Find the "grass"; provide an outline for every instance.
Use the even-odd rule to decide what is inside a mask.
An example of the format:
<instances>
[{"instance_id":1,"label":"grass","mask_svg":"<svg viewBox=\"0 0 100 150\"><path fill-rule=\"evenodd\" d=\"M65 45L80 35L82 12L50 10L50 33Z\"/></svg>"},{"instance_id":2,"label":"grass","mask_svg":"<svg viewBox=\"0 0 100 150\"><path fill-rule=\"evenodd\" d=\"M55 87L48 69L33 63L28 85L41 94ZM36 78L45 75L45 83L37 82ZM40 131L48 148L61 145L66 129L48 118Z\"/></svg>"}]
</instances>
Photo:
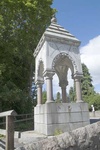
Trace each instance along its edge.
<instances>
[{"instance_id":1,"label":"grass","mask_svg":"<svg viewBox=\"0 0 100 150\"><path fill-rule=\"evenodd\" d=\"M59 135L63 133L61 129L56 129L54 133L54 137L55 136Z\"/></svg>"},{"instance_id":2,"label":"grass","mask_svg":"<svg viewBox=\"0 0 100 150\"><path fill-rule=\"evenodd\" d=\"M4 135L0 134L0 138L6 137Z\"/></svg>"}]
</instances>

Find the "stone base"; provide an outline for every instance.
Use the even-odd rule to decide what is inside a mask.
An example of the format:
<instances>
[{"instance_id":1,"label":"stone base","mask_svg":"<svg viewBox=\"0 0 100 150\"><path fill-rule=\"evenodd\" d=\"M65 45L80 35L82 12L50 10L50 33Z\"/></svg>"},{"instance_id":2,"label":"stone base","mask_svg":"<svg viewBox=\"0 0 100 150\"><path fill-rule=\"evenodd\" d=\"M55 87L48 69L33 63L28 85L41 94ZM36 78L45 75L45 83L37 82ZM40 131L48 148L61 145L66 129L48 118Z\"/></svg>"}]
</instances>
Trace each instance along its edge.
<instances>
[{"instance_id":1,"label":"stone base","mask_svg":"<svg viewBox=\"0 0 100 150\"><path fill-rule=\"evenodd\" d=\"M36 106L34 110L34 121L35 131L36 131L43 134L48 135L55 135L56 132L62 132L71 131L77 128L85 126L89 124L90 123L89 118L88 104L86 103L47 103L39 106Z\"/></svg>"}]
</instances>

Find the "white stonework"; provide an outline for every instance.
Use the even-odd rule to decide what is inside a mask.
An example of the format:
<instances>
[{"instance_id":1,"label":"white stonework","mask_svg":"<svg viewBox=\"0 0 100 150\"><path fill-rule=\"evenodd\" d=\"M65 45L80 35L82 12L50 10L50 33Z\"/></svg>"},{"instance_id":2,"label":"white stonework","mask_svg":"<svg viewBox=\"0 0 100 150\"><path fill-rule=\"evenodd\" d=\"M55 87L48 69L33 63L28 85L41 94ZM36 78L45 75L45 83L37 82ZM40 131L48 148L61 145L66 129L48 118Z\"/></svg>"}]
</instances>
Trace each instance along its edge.
<instances>
[{"instance_id":1,"label":"white stonework","mask_svg":"<svg viewBox=\"0 0 100 150\"><path fill-rule=\"evenodd\" d=\"M80 58L79 49L80 41L66 30L62 27L56 23L55 22L51 22L51 25L47 28L42 37L34 53L34 55L36 58L36 64L35 69L36 67L35 76L35 81L39 80L40 79L39 70L40 62L42 62L43 63L42 72L48 70L55 70L56 73L56 69L55 69L58 65L61 66L66 66L71 69L72 73L73 74L77 74L75 73L82 75L82 70ZM43 78L43 77L44 76L40 77Z\"/></svg>"},{"instance_id":2,"label":"white stonework","mask_svg":"<svg viewBox=\"0 0 100 150\"><path fill-rule=\"evenodd\" d=\"M47 28L40 40L36 48L34 53L35 61L35 82L37 86L37 106L36 106L34 115L35 117L35 130L41 133L48 135L53 135L56 129L60 129L63 132L75 129L82 126L89 124L89 121L88 108L87 104L83 102L81 92L81 87L82 69L79 50L80 42L76 37L71 34L66 30L64 28L57 24L56 18L52 18L50 26ZM66 97L66 88L68 84L67 73L68 75L68 69L71 68L72 78L75 82L76 90L76 102L78 103L67 103L68 101ZM61 87L62 95L62 103L58 104L53 101L53 87L52 80L55 73L57 74L59 81L59 86ZM47 100L45 104L42 104L42 86L44 82L44 78L46 80Z\"/></svg>"},{"instance_id":3,"label":"white stonework","mask_svg":"<svg viewBox=\"0 0 100 150\"><path fill-rule=\"evenodd\" d=\"M89 124L89 118L88 105L85 103L48 103L38 106L35 107L34 115L35 115L34 121L35 123L35 131L37 131L46 135L54 135L56 131L57 130L63 132L70 131L75 129Z\"/></svg>"}]
</instances>

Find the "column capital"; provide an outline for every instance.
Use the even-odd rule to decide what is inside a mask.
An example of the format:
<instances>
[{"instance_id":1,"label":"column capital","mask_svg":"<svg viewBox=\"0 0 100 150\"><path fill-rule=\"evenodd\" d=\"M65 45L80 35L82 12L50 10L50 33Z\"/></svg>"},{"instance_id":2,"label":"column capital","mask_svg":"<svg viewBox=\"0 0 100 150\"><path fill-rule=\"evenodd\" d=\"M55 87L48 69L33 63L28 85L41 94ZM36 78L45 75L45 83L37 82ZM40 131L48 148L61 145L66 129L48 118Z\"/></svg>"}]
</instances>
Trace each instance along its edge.
<instances>
[{"instance_id":1,"label":"column capital","mask_svg":"<svg viewBox=\"0 0 100 150\"><path fill-rule=\"evenodd\" d=\"M63 80L59 82L59 86L62 88L66 88L67 84L68 86L68 81L67 80Z\"/></svg>"},{"instance_id":2,"label":"column capital","mask_svg":"<svg viewBox=\"0 0 100 150\"><path fill-rule=\"evenodd\" d=\"M34 83L38 86L41 85L41 87L44 83L44 81L38 80Z\"/></svg>"},{"instance_id":3,"label":"column capital","mask_svg":"<svg viewBox=\"0 0 100 150\"><path fill-rule=\"evenodd\" d=\"M55 71L53 70L46 70L43 72L43 76L48 78L52 78L55 73Z\"/></svg>"},{"instance_id":4,"label":"column capital","mask_svg":"<svg viewBox=\"0 0 100 150\"><path fill-rule=\"evenodd\" d=\"M72 75L73 80L74 79L76 79L80 80L83 76L83 74L81 73L76 73Z\"/></svg>"}]
</instances>

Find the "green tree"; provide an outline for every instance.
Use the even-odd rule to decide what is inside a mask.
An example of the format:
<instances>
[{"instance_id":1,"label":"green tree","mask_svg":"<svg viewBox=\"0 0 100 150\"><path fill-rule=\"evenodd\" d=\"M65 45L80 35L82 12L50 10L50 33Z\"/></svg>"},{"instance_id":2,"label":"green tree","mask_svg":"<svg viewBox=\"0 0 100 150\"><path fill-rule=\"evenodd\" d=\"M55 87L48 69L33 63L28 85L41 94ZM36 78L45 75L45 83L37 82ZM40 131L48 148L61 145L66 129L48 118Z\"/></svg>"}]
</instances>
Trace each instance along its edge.
<instances>
[{"instance_id":1,"label":"green tree","mask_svg":"<svg viewBox=\"0 0 100 150\"><path fill-rule=\"evenodd\" d=\"M0 101L2 108L1 106L1 111L3 111L9 109L14 109L18 112L22 112L17 108L17 105L13 105L14 103L19 102L16 104L19 104L22 108L23 112L29 110L26 108L28 104L24 103L27 105L20 105L22 98L26 97L27 101L32 104L31 94L32 96L31 86L32 88L32 83L34 68L34 62L33 53L36 46L41 36L46 28L50 22L50 20L52 15L56 11L52 9L51 6L53 0L4 0L0 0Z\"/></svg>"},{"instance_id":2,"label":"green tree","mask_svg":"<svg viewBox=\"0 0 100 150\"><path fill-rule=\"evenodd\" d=\"M75 93L75 89L72 87L70 87L69 92L69 97L71 102L75 102L76 94Z\"/></svg>"},{"instance_id":3,"label":"green tree","mask_svg":"<svg viewBox=\"0 0 100 150\"><path fill-rule=\"evenodd\" d=\"M56 97L56 102L61 102L61 96L60 92L57 92Z\"/></svg>"},{"instance_id":4,"label":"green tree","mask_svg":"<svg viewBox=\"0 0 100 150\"><path fill-rule=\"evenodd\" d=\"M82 80L81 81L82 96L85 101L87 101L89 96L92 95L94 95L95 94L94 87L92 83L92 78L86 65L84 64L82 64L83 76Z\"/></svg>"},{"instance_id":5,"label":"green tree","mask_svg":"<svg viewBox=\"0 0 100 150\"><path fill-rule=\"evenodd\" d=\"M42 93L42 104L44 104L47 100L47 92L44 90Z\"/></svg>"},{"instance_id":6,"label":"green tree","mask_svg":"<svg viewBox=\"0 0 100 150\"><path fill-rule=\"evenodd\" d=\"M93 105L95 109L96 110L100 110L100 94L98 93L93 94L95 95L90 95L88 98L89 108L91 111L91 105Z\"/></svg>"}]
</instances>

